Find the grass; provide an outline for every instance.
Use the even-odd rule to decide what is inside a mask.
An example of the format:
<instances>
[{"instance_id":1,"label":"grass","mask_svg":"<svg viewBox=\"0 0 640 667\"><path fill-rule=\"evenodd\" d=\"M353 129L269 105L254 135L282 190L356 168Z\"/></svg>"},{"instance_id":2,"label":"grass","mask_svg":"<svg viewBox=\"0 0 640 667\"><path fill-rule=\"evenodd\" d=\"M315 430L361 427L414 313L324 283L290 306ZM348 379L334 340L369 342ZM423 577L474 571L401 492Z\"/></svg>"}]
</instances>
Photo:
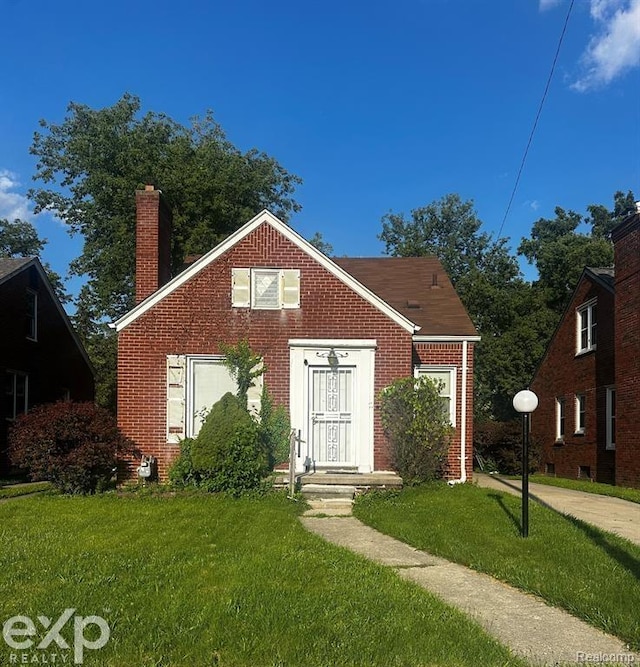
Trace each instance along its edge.
<instances>
[{"instance_id":1,"label":"grass","mask_svg":"<svg viewBox=\"0 0 640 667\"><path fill-rule=\"evenodd\" d=\"M583 480L577 480L558 477L553 477L537 474L529 476L530 482L554 486L618 498L632 502L640 503L640 489L636 489L611 485Z\"/></svg>"},{"instance_id":2,"label":"grass","mask_svg":"<svg viewBox=\"0 0 640 667\"><path fill-rule=\"evenodd\" d=\"M489 574L514 586L537 595L593 625L626 641L637 651L640 646L640 547L575 519L566 517L535 503L530 503L530 529L528 539L520 537L520 499L504 493L467 484L452 487L439 483L406 489L399 493L371 494L359 498L354 509L355 515L366 523L415 547Z\"/></svg>"},{"instance_id":3,"label":"grass","mask_svg":"<svg viewBox=\"0 0 640 667\"><path fill-rule=\"evenodd\" d=\"M0 485L0 499L11 498L17 497L33 493L39 493L45 491L51 490L53 486L48 482L39 482L31 484L15 484L13 483L5 485Z\"/></svg>"},{"instance_id":4,"label":"grass","mask_svg":"<svg viewBox=\"0 0 640 667\"><path fill-rule=\"evenodd\" d=\"M100 615L110 624L111 637L104 649L85 651L84 664L107 667L224 666L438 666L521 666L525 664L484 633L478 625L418 587L399 578L390 568L381 567L324 541L305 530L297 519L298 505L277 494L265 498L236 500L208 495L150 496L109 494L92 497L36 496L0 505L0 620L16 615L58 617L65 608L74 608L79 616ZM0 643L0 663L9 662L9 649Z\"/></svg>"}]
</instances>

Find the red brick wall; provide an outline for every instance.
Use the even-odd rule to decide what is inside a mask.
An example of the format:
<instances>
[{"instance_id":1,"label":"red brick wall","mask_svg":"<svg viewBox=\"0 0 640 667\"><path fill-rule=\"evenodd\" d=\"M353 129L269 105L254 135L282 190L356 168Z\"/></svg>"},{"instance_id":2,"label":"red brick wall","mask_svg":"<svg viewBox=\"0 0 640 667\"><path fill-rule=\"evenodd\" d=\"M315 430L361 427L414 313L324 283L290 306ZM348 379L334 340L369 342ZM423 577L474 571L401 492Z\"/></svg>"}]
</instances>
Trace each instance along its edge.
<instances>
[{"instance_id":1,"label":"red brick wall","mask_svg":"<svg viewBox=\"0 0 640 667\"><path fill-rule=\"evenodd\" d=\"M461 451L462 397L464 389L462 379L463 351L463 343L453 342L449 343L415 343L416 364L423 365L456 366L456 426L449 450L446 472L448 478L459 478L461 474ZM473 472L473 379L474 357L474 343L468 343L467 355L466 412L465 468L467 479L471 480Z\"/></svg>"},{"instance_id":2,"label":"red brick wall","mask_svg":"<svg viewBox=\"0 0 640 667\"><path fill-rule=\"evenodd\" d=\"M640 215L636 215L619 229L618 233L614 233L616 278L616 304L615 308L616 328L616 397L617 401L616 430L616 484L627 486L640 487Z\"/></svg>"},{"instance_id":3,"label":"red brick wall","mask_svg":"<svg viewBox=\"0 0 640 667\"><path fill-rule=\"evenodd\" d=\"M542 469L547 464L554 464L556 476L577 478L579 466L589 466L592 479L609 483L614 483L615 452L606 450L606 385L614 385L614 298L610 290L584 276L550 344L530 388L539 396L539 406L531 417L531 435L541 443L543 450ZM597 296L597 349L576 357L576 308ZM566 408L565 435L563 443L556 442L556 398L564 398ZM584 394L586 398L585 431L583 435L576 434L575 394Z\"/></svg>"},{"instance_id":4,"label":"red brick wall","mask_svg":"<svg viewBox=\"0 0 640 667\"><path fill-rule=\"evenodd\" d=\"M136 287L135 294L136 304L140 302L170 280L171 262L170 242L172 214L159 190L154 190L152 186L147 186L148 190L136 191Z\"/></svg>"},{"instance_id":5,"label":"red brick wall","mask_svg":"<svg viewBox=\"0 0 640 667\"><path fill-rule=\"evenodd\" d=\"M246 337L252 348L263 356L267 369L265 380L276 401L289 405L289 338L326 338L377 339L375 389L376 395L394 379L412 374L412 338L410 334L352 291L269 225L262 225L119 333L118 390L118 422L125 434L134 440L143 453L157 456L161 475L165 475L168 462L177 455L178 446L166 444L166 354L219 354L221 342L233 344ZM301 308L273 311L231 307L231 268L258 266L277 268L299 268L301 272ZM377 470L390 469L390 461L378 416L374 420L374 465Z\"/></svg>"}]
</instances>

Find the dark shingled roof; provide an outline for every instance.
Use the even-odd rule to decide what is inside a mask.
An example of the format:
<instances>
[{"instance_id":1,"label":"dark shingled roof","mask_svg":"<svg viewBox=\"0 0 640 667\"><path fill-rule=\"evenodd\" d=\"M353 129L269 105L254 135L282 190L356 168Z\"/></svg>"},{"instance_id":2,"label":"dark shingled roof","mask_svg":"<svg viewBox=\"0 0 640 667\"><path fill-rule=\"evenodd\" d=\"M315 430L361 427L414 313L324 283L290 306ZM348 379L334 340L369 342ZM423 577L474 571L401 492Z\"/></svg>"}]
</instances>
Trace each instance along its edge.
<instances>
[{"instance_id":1,"label":"dark shingled roof","mask_svg":"<svg viewBox=\"0 0 640 667\"><path fill-rule=\"evenodd\" d=\"M615 269L612 267L586 267L586 270L593 274L602 281L602 283L612 291L614 290L615 284Z\"/></svg>"},{"instance_id":2,"label":"dark shingled roof","mask_svg":"<svg viewBox=\"0 0 640 667\"><path fill-rule=\"evenodd\" d=\"M32 262L34 258L4 258L0 257L0 281L5 280L28 264Z\"/></svg>"},{"instance_id":3,"label":"dark shingled roof","mask_svg":"<svg viewBox=\"0 0 640 667\"><path fill-rule=\"evenodd\" d=\"M394 257L368 258L331 258L338 265L400 313L422 328L416 335L442 335L475 336L477 332L442 265L436 257L420 257L398 258Z\"/></svg>"}]
</instances>

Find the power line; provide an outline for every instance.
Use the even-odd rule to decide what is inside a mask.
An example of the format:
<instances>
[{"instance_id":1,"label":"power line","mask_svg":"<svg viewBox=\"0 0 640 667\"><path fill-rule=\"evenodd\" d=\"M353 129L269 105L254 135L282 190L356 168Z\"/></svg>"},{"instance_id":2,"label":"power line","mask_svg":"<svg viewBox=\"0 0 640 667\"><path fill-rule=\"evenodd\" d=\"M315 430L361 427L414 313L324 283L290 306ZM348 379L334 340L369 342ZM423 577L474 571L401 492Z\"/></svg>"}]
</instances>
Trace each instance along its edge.
<instances>
[{"instance_id":1,"label":"power line","mask_svg":"<svg viewBox=\"0 0 640 667\"><path fill-rule=\"evenodd\" d=\"M527 157L537 126L550 86L566 31L575 0L571 0L570 5L568 10L550 71L542 97L532 128L522 159L515 182L503 219L496 238L499 238L511 208L519 183Z\"/></svg>"}]
</instances>

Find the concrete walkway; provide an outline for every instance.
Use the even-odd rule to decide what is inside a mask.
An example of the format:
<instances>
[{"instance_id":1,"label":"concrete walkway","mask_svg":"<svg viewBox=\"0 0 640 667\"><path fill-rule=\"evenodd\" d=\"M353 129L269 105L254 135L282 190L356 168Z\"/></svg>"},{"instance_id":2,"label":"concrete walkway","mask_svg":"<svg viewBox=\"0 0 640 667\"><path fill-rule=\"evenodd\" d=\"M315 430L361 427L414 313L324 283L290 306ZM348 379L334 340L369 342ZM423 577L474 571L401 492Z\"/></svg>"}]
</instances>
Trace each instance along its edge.
<instances>
[{"instance_id":1,"label":"concrete walkway","mask_svg":"<svg viewBox=\"0 0 640 667\"><path fill-rule=\"evenodd\" d=\"M428 590L477 621L489 634L534 665L555 666L561 664L602 664L606 655L612 663L640 663L640 655L633 655L620 639L605 634L561 610L549 606L538 598L521 592L488 576L413 548L365 525L352 516L304 516L300 518L305 527L330 542L346 548L380 564L395 568L398 574Z\"/></svg>"},{"instance_id":2,"label":"concrete walkway","mask_svg":"<svg viewBox=\"0 0 640 667\"><path fill-rule=\"evenodd\" d=\"M615 533L640 546L640 504L616 498L540 484L529 483L529 497L559 512L569 515L607 531ZM521 495L521 480L508 479L497 476L480 473L474 473L473 479L479 486L499 490L515 495Z\"/></svg>"}]
</instances>

